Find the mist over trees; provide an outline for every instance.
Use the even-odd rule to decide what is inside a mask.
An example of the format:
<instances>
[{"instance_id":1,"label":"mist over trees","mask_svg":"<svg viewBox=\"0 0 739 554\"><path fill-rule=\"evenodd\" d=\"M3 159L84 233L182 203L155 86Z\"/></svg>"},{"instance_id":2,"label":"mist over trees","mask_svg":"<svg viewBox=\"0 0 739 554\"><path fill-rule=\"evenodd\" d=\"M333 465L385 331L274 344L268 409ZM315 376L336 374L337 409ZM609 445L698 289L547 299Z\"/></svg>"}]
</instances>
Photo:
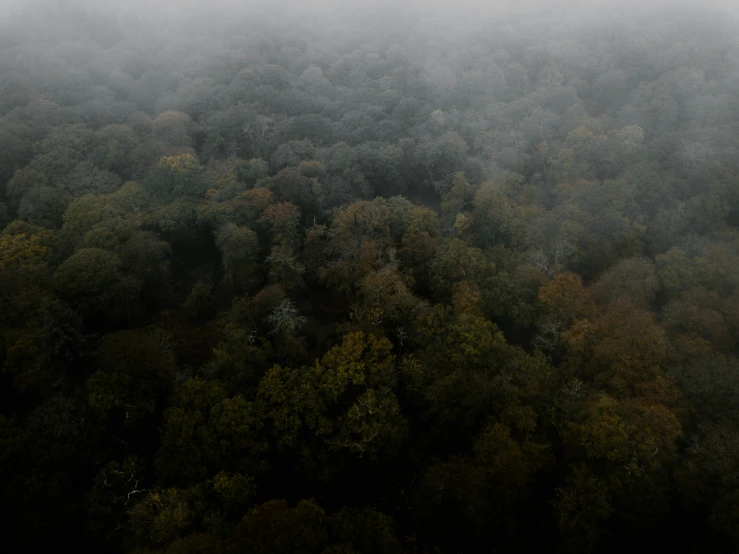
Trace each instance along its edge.
<instances>
[{"instance_id":1,"label":"mist over trees","mask_svg":"<svg viewBox=\"0 0 739 554\"><path fill-rule=\"evenodd\" d=\"M60 1L0 5L0 505L5 543L34 553L65 545L91 552L160 553L260 552L333 554L511 552L685 552L726 554L739 550L739 23L729 4L572 2L538 3L415 2L87 3Z\"/></svg>"}]
</instances>

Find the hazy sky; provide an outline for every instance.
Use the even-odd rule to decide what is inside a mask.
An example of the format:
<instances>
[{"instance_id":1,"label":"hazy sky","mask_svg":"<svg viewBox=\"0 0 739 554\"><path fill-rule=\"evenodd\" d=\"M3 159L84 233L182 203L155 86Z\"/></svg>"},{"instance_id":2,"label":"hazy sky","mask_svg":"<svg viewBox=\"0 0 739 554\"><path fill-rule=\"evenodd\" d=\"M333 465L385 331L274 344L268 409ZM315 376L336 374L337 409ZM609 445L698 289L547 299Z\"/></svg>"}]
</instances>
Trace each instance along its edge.
<instances>
[{"instance_id":1,"label":"hazy sky","mask_svg":"<svg viewBox=\"0 0 739 554\"><path fill-rule=\"evenodd\" d=\"M606 7L623 9L631 4L637 6L665 7L681 4L694 4L698 6L711 5L737 9L737 0L209 0L205 3L201 0L0 0L0 9L6 11L10 8L26 7L33 4L63 5L84 3L102 10L126 10L135 9L143 13L161 9L182 11L199 10L237 10L246 6L277 10L289 8L302 10L307 9L326 11L343 10L370 6L377 7L384 4L390 10L405 7L453 12L462 10L474 12L505 9L537 8L547 10L568 8L573 9L585 9L595 7Z\"/></svg>"},{"instance_id":2,"label":"hazy sky","mask_svg":"<svg viewBox=\"0 0 739 554\"><path fill-rule=\"evenodd\" d=\"M368 13L390 18L394 15L403 14L412 21L414 18L432 20L443 28L446 22L455 22L463 27L468 24L477 29L486 24L486 19L491 16L510 15L524 19L531 17L540 20L550 18L554 27L564 19L595 16L608 17L612 12L621 17L646 8L665 10L668 14L669 8L679 5L692 5L698 8L719 7L730 10L739 17L739 0L205 0L0 0L0 18L6 17L10 12L39 5L48 5L58 9L70 5L84 4L103 12L132 15L138 19L167 20L167 28L177 27L182 17L210 15L218 16L254 11L284 18L286 23L291 20L305 23L315 18L330 25L333 19L357 16L353 22L362 21L363 14Z\"/></svg>"}]
</instances>

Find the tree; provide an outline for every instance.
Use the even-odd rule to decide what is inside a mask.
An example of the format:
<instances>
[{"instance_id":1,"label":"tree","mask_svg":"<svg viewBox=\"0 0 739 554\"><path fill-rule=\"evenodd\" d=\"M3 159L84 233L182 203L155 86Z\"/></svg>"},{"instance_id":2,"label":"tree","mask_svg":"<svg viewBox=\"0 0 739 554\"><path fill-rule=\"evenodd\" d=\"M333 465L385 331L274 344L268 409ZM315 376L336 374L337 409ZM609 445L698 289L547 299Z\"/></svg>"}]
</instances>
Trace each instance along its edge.
<instances>
[{"instance_id":1,"label":"tree","mask_svg":"<svg viewBox=\"0 0 739 554\"><path fill-rule=\"evenodd\" d=\"M266 260L269 265L269 277L271 282L278 283L288 290L293 289L301 289L304 285L302 275L305 270L302 264L298 261L296 251L300 242L299 230L300 216L300 209L288 203L277 203L269 206L263 211L258 223L261 227L265 228L272 245L270 254Z\"/></svg>"},{"instance_id":2,"label":"tree","mask_svg":"<svg viewBox=\"0 0 739 554\"><path fill-rule=\"evenodd\" d=\"M539 300L543 305L548 315L562 321L565 326L570 324L579 318L586 317L592 313L594 307L588 293L584 287L581 280L577 275L570 273L561 273L539 289Z\"/></svg>"},{"instance_id":3,"label":"tree","mask_svg":"<svg viewBox=\"0 0 739 554\"><path fill-rule=\"evenodd\" d=\"M473 204L475 209L475 230L480 244L509 244L515 247L520 247L525 241L525 226L536 212L536 208L514 200L507 189L509 185L496 181L487 181L480 184L474 196Z\"/></svg>"},{"instance_id":4,"label":"tree","mask_svg":"<svg viewBox=\"0 0 739 554\"><path fill-rule=\"evenodd\" d=\"M153 136L161 142L164 147L191 146L192 142L188 133L188 127L190 123L190 117L184 113L172 110L159 114L156 119L152 122L152 130Z\"/></svg>"},{"instance_id":5,"label":"tree","mask_svg":"<svg viewBox=\"0 0 739 554\"><path fill-rule=\"evenodd\" d=\"M337 213L327 234L326 251L329 257L319 271L319 276L330 286L340 290L349 291L358 282L360 278L381 265L388 257L393 255L393 242L391 234L391 212L384 200L377 199L371 202L365 201L355 203Z\"/></svg>"},{"instance_id":6,"label":"tree","mask_svg":"<svg viewBox=\"0 0 739 554\"><path fill-rule=\"evenodd\" d=\"M654 264L649 260L642 258L630 258L621 261L604 273L592 287L593 296L601 303L622 299L626 299L636 305L640 306L649 307L654 300L659 286Z\"/></svg>"},{"instance_id":7,"label":"tree","mask_svg":"<svg viewBox=\"0 0 739 554\"><path fill-rule=\"evenodd\" d=\"M690 344L697 345L703 342L703 349L711 349L715 351L729 351L734 345L736 341L732 337L729 323L725 315L727 308L716 291L709 291L702 287L698 287L680 294L668 302L662 310L662 317L663 323L671 335L677 335L673 340L681 354L689 354L690 350L684 348Z\"/></svg>"},{"instance_id":8,"label":"tree","mask_svg":"<svg viewBox=\"0 0 739 554\"><path fill-rule=\"evenodd\" d=\"M313 160L315 153L315 147L310 140L302 140L300 141L289 141L280 145L271 156L270 161L270 166L273 171L278 171L287 167L297 167L302 161Z\"/></svg>"},{"instance_id":9,"label":"tree","mask_svg":"<svg viewBox=\"0 0 739 554\"><path fill-rule=\"evenodd\" d=\"M7 226L11 219L9 210L6 204L0 201L0 230Z\"/></svg>"},{"instance_id":10,"label":"tree","mask_svg":"<svg viewBox=\"0 0 739 554\"><path fill-rule=\"evenodd\" d=\"M165 397L174 379L175 369L174 354L166 345L162 345L154 336L142 331L122 331L105 336L98 347L97 356L98 370L88 378L86 385L89 405L105 419L118 416L124 425L137 424L152 414Z\"/></svg>"},{"instance_id":11,"label":"tree","mask_svg":"<svg viewBox=\"0 0 739 554\"><path fill-rule=\"evenodd\" d=\"M496 325L474 314L466 313L455 315L450 308L437 305L419 313L409 335L417 362L403 366L412 388L420 392L424 417L436 422L432 430L435 440L444 441L452 440L464 432L475 427L480 421L495 414L514 428L524 428L534 431L537 422L522 402L538 402L548 391L551 370L545 357L539 353L528 355L521 350L508 344Z\"/></svg>"},{"instance_id":12,"label":"tree","mask_svg":"<svg viewBox=\"0 0 739 554\"><path fill-rule=\"evenodd\" d=\"M272 243L276 245L283 245L288 247L295 248L299 241L299 235L300 211L298 207L288 203L280 202L266 207L259 218L258 223L265 228Z\"/></svg>"},{"instance_id":13,"label":"tree","mask_svg":"<svg viewBox=\"0 0 739 554\"><path fill-rule=\"evenodd\" d=\"M128 217L134 222L138 220L148 201L147 195L142 187L135 183L130 182L125 184L117 191L111 194L103 195L85 195L71 202L64 213L62 231L75 237L80 238L97 224L101 223L107 220L119 217Z\"/></svg>"},{"instance_id":14,"label":"tree","mask_svg":"<svg viewBox=\"0 0 739 554\"><path fill-rule=\"evenodd\" d=\"M425 138L420 141L416 148L414 155L414 160L419 170L424 177L424 184L429 187L433 187L440 192L446 192L451 176L463 169L463 160L467 149L467 145L463 138L456 132L451 131L434 138Z\"/></svg>"},{"instance_id":15,"label":"tree","mask_svg":"<svg viewBox=\"0 0 739 554\"><path fill-rule=\"evenodd\" d=\"M451 298L453 286L458 283L466 281L480 288L485 287L485 281L494 273L494 265L488 262L480 249L468 246L462 239L450 239L440 246L429 266L431 289L436 299L447 300Z\"/></svg>"},{"instance_id":16,"label":"tree","mask_svg":"<svg viewBox=\"0 0 739 554\"><path fill-rule=\"evenodd\" d=\"M78 198L87 194L109 194L114 192L121 186L121 180L119 176L109 171L96 167L92 162L79 162L70 173L61 178L56 181L56 186L62 188L74 198Z\"/></svg>"},{"instance_id":17,"label":"tree","mask_svg":"<svg viewBox=\"0 0 739 554\"><path fill-rule=\"evenodd\" d=\"M384 328L394 332L409 325L420 302L413 294L407 279L394 266L386 266L378 270L372 271L358 283L359 298L352 308L352 319L355 324L364 325L369 325L368 329L377 328Z\"/></svg>"},{"instance_id":18,"label":"tree","mask_svg":"<svg viewBox=\"0 0 739 554\"><path fill-rule=\"evenodd\" d=\"M136 131L131 125L115 124L104 127L96 133L97 137L102 143L96 150L96 156L99 166L106 170L110 171L119 175L125 180L133 178L137 160L135 153L140 144Z\"/></svg>"},{"instance_id":19,"label":"tree","mask_svg":"<svg viewBox=\"0 0 739 554\"><path fill-rule=\"evenodd\" d=\"M0 271L16 271L25 273L29 277L42 278L47 269L49 258L52 252L53 238L53 232L16 220L3 229L0 235Z\"/></svg>"},{"instance_id":20,"label":"tree","mask_svg":"<svg viewBox=\"0 0 739 554\"><path fill-rule=\"evenodd\" d=\"M194 485L214 476L220 471L237 472L246 475L253 475L262 470L262 456L266 447L259 435L262 424L254 404L240 395L229 397L223 385L218 382L192 378L175 388L173 403L165 411L163 420L161 445L157 454L156 463L163 482Z\"/></svg>"},{"instance_id":21,"label":"tree","mask_svg":"<svg viewBox=\"0 0 739 554\"><path fill-rule=\"evenodd\" d=\"M526 488L536 472L549 462L546 446L527 441L516 442L506 425L491 422L474 440L473 454L466 456L455 456L445 461L436 463L426 468L414 496L414 514L420 529L434 542L457 547L461 545L471 549L486 545L493 539L496 544L502 544L507 539L518 545L526 541L517 536L518 521L513 516L526 510ZM490 533L491 526L495 533Z\"/></svg>"},{"instance_id":22,"label":"tree","mask_svg":"<svg viewBox=\"0 0 739 554\"><path fill-rule=\"evenodd\" d=\"M96 423L84 415L84 405L69 397L58 394L40 402L31 410L22 426L3 416L0 420L0 435L3 445L3 454L0 466L3 498L12 501L13 511L3 506L3 516L14 524L7 532L9 536L24 540L33 547L46 548L50 543L42 529L53 530L56 538L77 536L84 528L80 523L86 516L84 492L74 485L90 478L89 468L93 466L95 453L88 448L90 444L101 439L100 430Z\"/></svg>"},{"instance_id":23,"label":"tree","mask_svg":"<svg viewBox=\"0 0 739 554\"><path fill-rule=\"evenodd\" d=\"M89 493L88 526L89 530L98 537L98 544L103 545L121 544L125 539L127 513L142 496L149 492L144 474L144 464L142 459L135 456L131 456L120 460L113 460L98 471L94 478L92 487Z\"/></svg>"},{"instance_id":24,"label":"tree","mask_svg":"<svg viewBox=\"0 0 739 554\"><path fill-rule=\"evenodd\" d=\"M272 327L272 333L279 335L284 340L290 339L295 340L295 333L305 324L306 318L300 315L293 301L285 298L266 319Z\"/></svg>"},{"instance_id":25,"label":"tree","mask_svg":"<svg viewBox=\"0 0 739 554\"><path fill-rule=\"evenodd\" d=\"M175 200L169 204L156 209L147 219L149 229L156 231L164 240L172 246L175 254L183 250L192 248L201 237L198 225L198 218L197 203L190 199L183 198Z\"/></svg>"},{"instance_id":26,"label":"tree","mask_svg":"<svg viewBox=\"0 0 739 554\"><path fill-rule=\"evenodd\" d=\"M61 264L54 274L53 281L55 287L63 297L70 301L87 315L93 317L104 313L125 315L135 308L143 283L134 277L124 276L121 271L121 260L116 254L96 248L84 248L76 252Z\"/></svg>"},{"instance_id":27,"label":"tree","mask_svg":"<svg viewBox=\"0 0 739 554\"><path fill-rule=\"evenodd\" d=\"M22 291L15 291L9 287L5 293L16 297L3 298L4 316L3 326L7 331L4 338L4 359L2 371L18 392L49 398L62 380L79 377L75 367L83 359L90 336L85 334L83 322L80 316L61 301L40 295L40 291L28 283L21 283ZM33 298L24 299L24 292Z\"/></svg>"},{"instance_id":28,"label":"tree","mask_svg":"<svg viewBox=\"0 0 739 554\"><path fill-rule=\"evenodd\" d=\"M196 319L208 315L213 308L212 293L212 285L199 281L193 285L189 294L183 306L183 308L188 315Z\"/></svg>"},{"instance_id":29,"label":"tree","mask_svg":"<svg viewBox=\"0 0 739 554\"><path fill-rule=\"evenodd\" d=\"M297 450L301 455L300 465L306 469L314 468L332 454L350 454L354 459L366 456L373 460L379 460L394 455L407 434L406 424L391 388L395 382L392 344L386 339L359 332L345 335L340 346L335 346L311 367L292 369L274 366L260 382L258 396L264 404L266 418L270 422L278 445ZM339 409L340 416L329 419L328 413Z\"/></svg>"},{"instance_id":30,"label":"tree","mask_svg":"<svg viewBox=\"0 0 739 554\"><path fill-rule=\"evenodd\" d=\"M344 508L330 517L329 524L332 543L350 548L358 554L391 554L399 551L401 547L392 526L392 519L388 516L371 508L356 509Z\"/></svg>"},{"instance_id":31,"label":"tree","mask_svg":"<svg viewBox=\"0 0 739 554\"><path fill-rule=\"evenodd\" d=\"M265 318L286 299L285 294L279 287L271 286L265 288L252 298L247 295L236 297L219 322L221 329L221 339L213 350L213 358L208 364L209 371L229 385L231 389L236 391L255 386L269 367L268 361L272 355L272 345L267 338L269 329L265 327Z\"/></svg>"},{"instance_id":32,"label":"tree","mask_svg":"<svg viewBox=\"0 0 739 554\"><path fill-rule=\"evenodd\" d=\"M266 178L269 173L269 166L267 162L260 158L253 158L237 167L236 173L239 181L249 186L252 186L262 179Z\"/></svg>"},{"instance_id":33,"label":"tree","mask_svg":"<svg viewBox=\"0 0 739 554\"><path fill-rule=\"evenodd\" d=\"M472 200L473 193L473 189L465 177L464 172L460 172L455 176L450 190L444 195L441 206L443 215L450 221L466 208L468 203Z\"/></svg>"},{"instance_id":34,"label":"tree","mask_svg":"<svg viewBox=\"0 0 739 554\"><path fill-rule=\"evenodd\" d=\"M617 400L603 394L590 404L584 420L571 428L564 438L573 459L584 457L591 477L586 479L587 486L583 492L582 469L575 469L575 480L560 492L562 518L581 535L585 534L589 541L594 541L598 534L598 521L608 516L617 521L627 522L631 525L650 524L669 508L668 469L674 461L682 428L676 416L664 405L636 400ZM591 495L592 507L583 506L584 498L577 498L588 489ZM573 492L572 486L582 489ZM584 516L578 515L577 511L584 512Z\"/></svg>"},{"instance_id":35,"label":"tree","mask_svg":"<svg viewBox=\"0 0 739 554\"><path fill-rule=\"evenodd\" d=\"M13 175L16 170L20 169L28 163L32 156L32 150L30 141L28 139L27 134L21 126L7 125L0 126L0 144L2 144L2 154L0 154L0 182L6 183Z\"/></svg>"},{"instance_id":36,"label":"tree","mask_svg":"<svg viewBox=\"0 0 739 554\"><path fill-rule=\"evenodd\" d=\"M19 217L32 223L41 226L49 228L57 228L61 226L63 210L73 198L62 189L45 186L41 186L33 189L25 194L18 207L18 213Z\"/></svg>"},{"instance_id":37,"label":"tree","mask_svg":"<svg viewBox=\"0 0 739 554\"><path fill-rule=\"evenodd\" d=\"M258 273L257 258L259 251L259 245L256 233L247 227L242 227L228 222L216 232L215 242L221 253L226 279L239 289L246 290L258 283Z\"/></svg>"},{"instance_id":38,"label":"tree","mask_svg":"<svg viewBox=\"0 0 739 554\"><path fill-rule=\"evenodd\" d=\"M115 217L96 224L86 233L76 245L76 249L85 248L99 248L120 254L122 244L129 240L135 232L135 227L129 222L120 217ZM72 235L68 230L64 230L63 235L67 238L73 241L77 238Z\"/></svg>"},{"instance_id":39,"label":"tree","mask_svg":"<svg viewBox=\"0 0 739 554\"><path fill-rule=\"evenodd\" d=\"M166 296L170 288L170 281L171 271L170 267L171 249L169 245L151 233L136 231L120 247L121 269L128 275L140 280L143 284L142 297L151 302L157 302Z\"/></svg>"},{"instance_id":40,"label":"tree","mask_svg":"<svg viewBox=\"0 0 739 554\"><path fill-rule=\"evenodd\" d=\"M269 268L268 272L269 282L277 284L286 290L300 290L304 289L305 285L302 275L304 274L305 268L292 248L283 244L279 244L274 246L265 260Z\"/></svg>"},{"instance_id":41,"label":"tree","mask_svg":"<svg viewBox=\"0 0 739 554\"><path fill-rule=\"evenodd\" d=\"M485 316L495 320L510 339L515 342L522 340L522 336L530 332L536 323L540 313L538 294L539 290L547 281L546 275L525 261L525 257L512 250L500 246L490 250L491 264L495 264L496 272L481 291Z\"/></svg>"},{"instance_id":42,"label":"tree","mask_svg":"<svg viewBox=\"0 0 739 554\"><path fill-rule=\"evenodd\" d=\"M419 206L415 206L403 214L403 233L400 240L401 246L398 252L399 259L402 264L412 270L417 284L425 291L428 281L428 265L433 258L439 245L440 229L438 215L430 209Z\"/></svg>"},{"instance_id":43,"label":"tree","mask_svg":"<svg viewBox=\"0 0 739 554\"><path fill-rule=\"evenodd\" d=\"M271 203L272 205L274 194L266 188L258 187L252 189L237 196L227 203L233 208L242 225L255 226L262 213Z\"/></svg>"},{"instance_id":44,"label":"tree","mask_svg":"<svg viewBox=\"0 0 739 554\"><path fill-rule=\"evenodd\" d=\"M327 517L324 511L313 502L302 500L294 507L290 507L285 500L273 500L254 508L246 514L237 527L234 536L234 551L267 551L284 554L321 552L328 542L329 534Z\"/></svg>"},{"instance_id":45,"label":"tree","mask_svg":"<svg viewBox=\"0 0 739 554\"><path fill-rule=\"evenodd\" d=\"M538 324L539 332L535 340L535 345L543 350L557 353L561 353L562 346L561 333L576 321L590 317L595 313L595 306L589 293L583 286L581 279L577 275L570 273L560 273L539 289L538 298L541 305L543 314Z\"/></svg>"},{"instance_id":46,"label":"tree","mask_svg":"<svg viewBox=\"0 0 739 554\"><path fill-rule=\"evenodd\" d=\"M210 186L204 169L192 154L180 154L178 155L162 157L159 161L158 165L150 170L143 179L142 184L147 191L155 198L161 202L168 203L175 199L194 198L202 198Z\"/></svg>"},{"instance_id":47,"label":"tree","mask_svg":"<svg viewBox=\"0 0 739 554\"><path fill-rule=\"evenodd\" d=\"M132 546L145 546L162 547L185 535L198 520L200 513L199 505L201 501L202 491L195 487L183 490L178 488L158 489L153 490L131 508L129 521L130 531L130 536L127 541Z\"/></svg>"},{"instance_id":48,"label":"tree","mask_svg":"<svg viewBox=\"0 0 739 554\"><path fill-rule=\"evenodd\" d=\"M600 478L594 475L584 463L574 467L566 479L565 485L557 490L557 498L555 502L555 508L558 518L558 523L563 542L572 548L586 549L591 550L600 538L607 533L603 524L614 511L608 492L607 484Z\"/></svg>"},{"instance_id":49,"label":"tree","mask_svg":"<svg viewBox=\"0 0 739 554\"><path fill-rule=\"evenodd\" d=\"M310 185L311 181L300 173L297 168L290 167L280 170L275 176L264 179L262 183L272 190L282 199L287 202L292 203L300 207L310 207L312 203L313 192Z\"/></svg>"},{"instance_id":50,"label":"tree","mask_svg":"<svg viewBox=\"0 0 739 554\"><path fill-rule=\"evenodd\" d=\"M397 399L389 388L383 387L378 390L370 388L356 398L355 402L349 409L344 417L340 418L335 424L338 428L335 436L327 441L332 449L341 451L346 450L360 458L366 456L373 460L377 460L396 453L399 447L407 437L408 431Z\"/></svg>"}]
</instances>

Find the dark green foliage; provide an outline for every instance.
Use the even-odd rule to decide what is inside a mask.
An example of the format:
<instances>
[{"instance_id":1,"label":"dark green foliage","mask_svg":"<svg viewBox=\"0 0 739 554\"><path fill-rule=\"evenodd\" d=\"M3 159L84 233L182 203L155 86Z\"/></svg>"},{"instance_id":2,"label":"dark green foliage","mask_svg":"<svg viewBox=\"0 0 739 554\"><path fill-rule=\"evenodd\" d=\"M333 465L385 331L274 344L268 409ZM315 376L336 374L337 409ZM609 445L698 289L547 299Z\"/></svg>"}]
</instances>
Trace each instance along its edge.
<instances>
[{"instance_id":1,"label":"dark green foliage","mask_svg":"<svg viewBox=\"0 0 739 554\"><path fill-rule=\"evenodd\" d=\"M67 3L59 7L20 6L0 18L0 530L14 550L45 553L66 544L83 551L132 553L445 554L487 552L734 552L739 550L739 134L737 21L731 14L708 8L636 6L493 5L378 3L324 12L312 3L220 10L217 5L164 7L113 17Z\"/></svg>"},{"instance_id":2,"label":"dark green foliage","mask_svg":"<svg viewBox=\"0 0 739 554\"><path fill-rule=\"evenodd\" d=\"M54 286L62 297L73 303L86 314L92 316L101 315L109 310L114 314L126 313L137 301L142 284L140 280L122 275L120 258L116 254L97 248L86 248L77 251L58 268L53 276Z\"/></svg>"},{"instance_id":3,"label":"dark green foliage","mask_svg":"<svg viewBox=\"0 0 739 554\"><path fill-rule=\"evenodd\" d=\"M166 338L157 336L154 332L147 333L142 331L122 331L105 336L101 341L96 354L98 370L87 379L87 392L89 405L103 418L120 417L127 424L135 424L156 411L157 404L165 398L173 382L175 369L173 355L166 343Z\"/></svg>"}]
</instances>

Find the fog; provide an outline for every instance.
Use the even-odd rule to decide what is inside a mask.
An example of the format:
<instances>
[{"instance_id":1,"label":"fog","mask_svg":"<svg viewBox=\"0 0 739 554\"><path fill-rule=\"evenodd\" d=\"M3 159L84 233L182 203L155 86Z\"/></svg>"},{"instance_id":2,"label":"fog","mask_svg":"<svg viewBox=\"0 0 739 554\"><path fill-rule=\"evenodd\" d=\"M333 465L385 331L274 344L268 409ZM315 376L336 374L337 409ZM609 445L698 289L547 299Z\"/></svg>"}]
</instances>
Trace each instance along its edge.
<instances>
[{"instance_id":1,"label":"fog","mask_svg":"<svg viewBox=\"0 0 739 554\"><path fill-rule=\"evenodd\" d=\"M409 554L739 552L739 1L601 0L363 0L0 0L0 529L5 543L30 552L49 552L67 543L84 552L116 553Z\"/></svg>"},{"instance_id":2,"label":"fog","mask_svg":"<svg viewBox=\"0 0 739 554\"><path fill-rule=\"evenodd\" d=\"M371 2L356 0L281 0L268 2L256 0L214 0L206 3L192 0L165 0L154 2L146 0L0 0L0 22L14 22L5 34L32 32L46 25L54 26L80 10L102 17L112 17L149 26L151 32L179 33L183 22L200 20L202 26L197 31L218 33L218 26L239 24L247 28L251 25L259 26L259 21L268 22L272 33L312 32L317 28L339 31L357 25L365 32L385 32L389 29L427 27L436 29L447 35L466 32L459 25L467 26L467 31L491 25L490 32L505 22L522 23L530 27L535 25L549 32L556 32L564 22L635 22L648 13L669 20L677 11L718 14L733 20L739 12L739 4L730 0L620 0L546 0L495 1L461 0L451 2L440 0L379 0Z\"/></svg>"},{"instance_id":3,"label":"fog","mask_svg":"<svg viewBox=\"0 0 739 554\"><path fill-rule=\"evenodd\" d=\"M373 12L390 17L394 14L411 11L420 17L443 15L447 17L475 17L509 13L540 13L549 15L564 11L586 13L623 13L627 11L666 10L689 6L705 10L718 8L733 12L737 11L737 3L730 0L644 0L542 0L496 1L460 0L452 2L443 0L406 0L402 1L382 0L367 2L356 0L287 0L270 1L250 0L215 0L205 3L193 0L164 0L153 2L146 0L130 0L123 2L115 0L0 0L0 12L6 15L23 10L49 8L59 9L80 6L108 13L131 14L148 17L166 13L176 16L203 14L255 12L290 15L308 13L319 13L323 15Z\"/></svg>"}]
</instances>

